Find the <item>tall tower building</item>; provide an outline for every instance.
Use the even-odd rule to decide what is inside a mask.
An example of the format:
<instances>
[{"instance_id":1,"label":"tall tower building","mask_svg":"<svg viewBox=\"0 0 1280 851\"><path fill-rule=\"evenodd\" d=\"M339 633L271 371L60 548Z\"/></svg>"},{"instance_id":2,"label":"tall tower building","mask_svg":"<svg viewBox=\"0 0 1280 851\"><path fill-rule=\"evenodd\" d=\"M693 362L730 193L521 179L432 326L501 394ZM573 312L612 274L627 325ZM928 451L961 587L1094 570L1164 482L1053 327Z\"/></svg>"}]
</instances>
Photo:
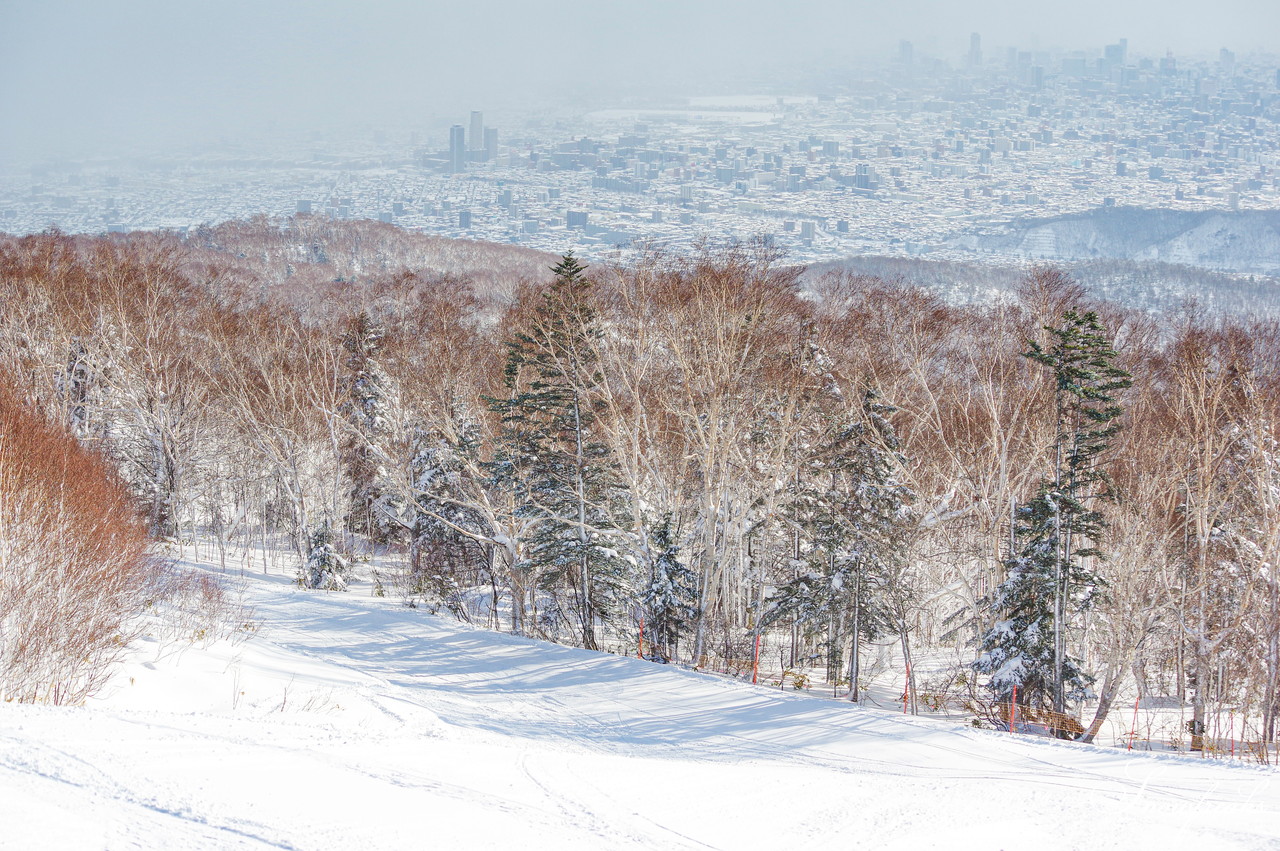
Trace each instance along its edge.
<instances>
[{"instance_id":1,"label":"tall tower building","mask_svg":"<svg viewBox=\"0 0 1280 851\"><path fill-rule=\"evenodd\" d=\"M482 112L473 110L470 114L470 122L469 143L468 148L471 150L481 150L483 146L483 123Z\"/></svg>"},{"instance_id":2,"label":"tall tower building","mask_svg":"<svg viewBox=\"0 0 1280 851\"><path fill-rule=\"evenodd\" d=\"M968 64L972 67L977 67L981 66L982 62L981 37L979 33L973 32L970 36L968 59Z\"/></svg>"},{"instance_id":3,"label":"tall tower building","mask_svg":"<svg viewBox=\"0 0 1280 851\"><path fill-rule=\"evenodd\" d=\"M1104 59L1107 64L1113 67L1123 67L1127 62L1127 38L1120 38L1116 44L1104 46Z\"/></svg>"},{"instance_id":4,"label":"tall tower building","mask_svg":"<svg viewBox=\"0 0 1280 851\"><path fill-rule=\"evenodd\" d=\"M1219 69L1223 76L1229 77L1234 75L1236 60L1236 56L1234 52L1224 47L1220 49L1219 56Z\"/></svg>"},{"instance_id":5,"label":"tall tower building","mask_svg":"<svg viewBox=\"0 0 1280 851\"><path fill-rule=\"evenodd\" d=\"M485 127L483 131L484 151L484 156L485 160L490 161L496 160L498 147L498 129L491 127Z\"/></svg>"},{"instance_id":6,"label":"tall tower building","mask_svg":"<svg viewBox=\"0 0 1280 851\"><path fill-rule=\"evenodd\" d=\"M466 155L465 138L465 128L461 125L453 125L450 130L449 141L449 169L451 173L457 174L465 172Z\"/></svg>"}]
</instances>

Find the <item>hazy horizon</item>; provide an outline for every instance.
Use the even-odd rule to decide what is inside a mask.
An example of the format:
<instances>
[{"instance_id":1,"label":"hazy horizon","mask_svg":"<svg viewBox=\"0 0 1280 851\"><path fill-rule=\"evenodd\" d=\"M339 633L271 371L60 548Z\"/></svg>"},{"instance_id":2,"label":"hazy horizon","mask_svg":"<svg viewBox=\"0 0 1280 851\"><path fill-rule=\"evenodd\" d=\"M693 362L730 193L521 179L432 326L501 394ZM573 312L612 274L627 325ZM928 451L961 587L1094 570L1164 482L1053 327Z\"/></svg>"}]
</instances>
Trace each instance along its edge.
<instances>
[{"instance_id":1,"label":"hazy horizon","mask_svg":"<svg viewBox=\"0 0 1280 851\"><path fill-rule=\"evenodd\" d=\"M1126 37L1132 53L1156 56L1165 52L1213 54L1222 46L1241 54L1276 49L1264 39L1280 29L1280 6L1260 0L1225 0L1209 15L1188 0L1115 4L1086 0L1051 10L1010 7L987 0L958 5L916 0L887 9L870 3L819 0L789 13L761 2L587 2L416 4L397 0L366 8L350 2L278 2L261 5L237 0L206 6L142 0L112 4L59 0L12 5L0 34L0 106L8 117L0 134L0 159L81 155L98 149L113 154L286 131L420 125L445 114L464 120L467 109L503 110L541 101L646 93L696 92L748 76L764 77L775 69L827 69L890 57L901 39L912 40L918 53L959 62L972 32L980 32L988 59L1002 48L1090 50Z\"/></svg>"}]
</instances>

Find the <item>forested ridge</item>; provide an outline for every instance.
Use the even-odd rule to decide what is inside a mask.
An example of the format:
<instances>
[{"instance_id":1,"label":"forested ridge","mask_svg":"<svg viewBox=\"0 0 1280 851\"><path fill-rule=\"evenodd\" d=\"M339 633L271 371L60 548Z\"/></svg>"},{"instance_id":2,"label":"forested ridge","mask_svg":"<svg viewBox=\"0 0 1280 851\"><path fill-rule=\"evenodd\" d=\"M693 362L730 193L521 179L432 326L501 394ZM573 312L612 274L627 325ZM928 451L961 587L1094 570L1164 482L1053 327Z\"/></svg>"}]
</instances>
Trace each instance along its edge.
<instances>
[{"instance_id":1,"label":"forested ridge","mask_svg":"<svg viewBox=\"0 0 1280 851\"><path fill-rule=\"evenodd\" d=\"M897 639L906 658L923 648L960 647L968 661L950 675L989 700L1065 710L1090 693L1106 708L1127 681L1144 694L1186 698L1200 722L1213 703L1247 707L1271 739L1280 689L1280 457L1280 349L1275 321L1206 315L1192 306L1157 316L1097 300L1059 269L1035 267L998 303L952 306L927 289L843 270L807 276L762 245L728 245L685 256L649 255L620 268L480 244L414 237L387 226L299 220L231 224L189 233L74 237L56 233L0 240L0 363L10 392L108 459L138 499L153 537L284 540L296 556L300 584L343 590L355 561L374 551L402 557L403 571L383 577L387 592L462 615L476 592L498 599L502 629L592 647L642 624L646 656L690 663L749 658L758 635L784 647L784 666L813 671L858 696L860 641Z\"/></svg>"}]
</instances>

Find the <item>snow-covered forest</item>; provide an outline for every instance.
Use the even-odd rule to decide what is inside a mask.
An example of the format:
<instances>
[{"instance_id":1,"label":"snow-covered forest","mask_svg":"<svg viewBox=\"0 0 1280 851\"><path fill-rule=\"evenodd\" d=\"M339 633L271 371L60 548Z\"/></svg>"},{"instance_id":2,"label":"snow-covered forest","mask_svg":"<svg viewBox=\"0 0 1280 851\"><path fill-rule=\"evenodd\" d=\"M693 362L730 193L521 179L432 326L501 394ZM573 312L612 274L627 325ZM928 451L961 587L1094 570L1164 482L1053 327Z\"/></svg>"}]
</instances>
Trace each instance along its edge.
<instances>
[{"instance_id":1,"label":"snow-covered forest","mask_svg":"<svg viewBox=\"0 0 1280 851\"><path fill-rule=\"evenodd\" d=\"M58 520L0 517L0 547L22 547L13 530L45 527L58 548L80 551L72 505L115 505L126 490L143 506L145 531L123 516L82 547L98 572L74 580L87 589L120 575L148 584L141 536L230 547L281 542L292 552L300 585L340 593L359 564L373 564L377 592L466 618L482 597L491 627L596 650L627 640L647 658L716 667L751 661L762 640L784 673L823 681L857 699L865 642L894 642L903 659L948 648L958 660L942 684L908 679L906 707L945 687L965 692L974 709L995 718L1011 702L1046 717L1075 717L1086 694L1104 716L1122 689L1189 703L1191 747L1199 747L1207 715L1227 706L1254 720L1253 739L1273 740L1280 699L1280 349L1276 324L1185 309L1157 315L1095 300L1061 270L1030 268L1010 296L988 304L950 305L926 289L842 270L806 276L761 245L716 246L691 256L649 255L622 268L407 234L389 226L300 219L229 224L192 233L75 237L55 233L0 241L0 369L18 429L5 425L0 481L6 513L59 504ZM9 658L23 590L4 576L2 692L21 700L75 701L94 688L93 676L21 671ZM65 464L35 480L97 482L113 496L21 497L36 487L15 458L75 457L95 472L67 474ZM98 605L127 618L149 595L125 588ZM76 647L108 647L128 630L111 625ZM41 433L62 455L13 443L16 433ZM1103 719L1083 716L1070 732L1089 740ZM116 546L115 568L91 555Z\"/></svg>"}]
</instances>

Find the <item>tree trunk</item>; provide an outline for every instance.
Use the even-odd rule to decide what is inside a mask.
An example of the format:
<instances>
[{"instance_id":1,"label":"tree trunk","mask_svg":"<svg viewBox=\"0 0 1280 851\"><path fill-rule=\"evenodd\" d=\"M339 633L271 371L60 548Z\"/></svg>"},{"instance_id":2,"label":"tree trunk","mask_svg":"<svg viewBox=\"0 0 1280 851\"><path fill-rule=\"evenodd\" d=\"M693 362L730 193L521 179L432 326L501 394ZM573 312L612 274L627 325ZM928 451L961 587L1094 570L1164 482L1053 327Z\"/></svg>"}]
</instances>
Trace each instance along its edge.
<instances>
[{"instance_id":1,"label":"tree trunk","mask_svg":"<svg viewBox=\"0 0 1280 851\"><path fill-rule=\"evenodd\" d=\"M1135 681L1135 685L1139 698L1145 697L1149 695L1150 691L1146 681L1145 666L1145 661L1143 655L1137 654L1132 663L1132 672Z\"/></svg>"},{"instance_id":2,"label":"tree trunk","mask_svg":"<svg viewBox=\"0 0 1280 851\"><path fill-rule=\"evenodd\" d=\"M1109 665L1099 697L1098 707L1091 723L1084 733L1079 736L1078 741L1092 743L1108 715L1120 686L1123 681L1123 665L1118 662Z\"/></svg>"},{"instance_id":3,"label":"tree trunk","mask_svg":"<svg viewBox=\"0 0 1280 851\"><path fill-rule=\"evenodd\" d=\"M576 496L577 504L578 538L581 549L580 566L581 619L582 623L583 645L586 649L597 650L598 648L594 635L594 615L591 597L590 559L588 554L589 538L586 525L585 459L580 403L575 393L573 404L575 451Z\"/></svg>"},{"instance_id":4,"label":"tree trunk","mask_svg":"<svg viewBox=\"0 0 1280 851\"><path fill-rule=\"evenodd\" d=\"M1266 681L1263 699L1263 711L1262 736L1264 744L1270 744L1274 739L1277 701L1280 697L1280 635L1280 597L1277 586L1273 581L1270 588L1271 604L1271 618L1266 659Z\"/></svg>"},{"instance_id":5,"label":"tree trunk","mask_svg":"<svg viewBox=\"0 0 1280 851\"><path fill-rule=\"evenodd\" d=\"M912 715L918 714L918 708L916 691L914 683L914 674L909 639L909 632L905 619L901 621L900 641L906 668L905 701L906 705L905 709Z\"/></svg>"},{"instance_id":6,"label":"tree trunk","mask_svg":"<svg viewBox=\"0 0 1280 851\"><path fill-rule=\"evenodd\" d=\"M500 628L498 604L498 582L494 568L495 550L494 546L488 546L486 557L486 566L489 576L491 588L490 610L486 619L486 623L492 623L492 629L497 632Z\"/></svg>"},{"instance_id":7,"label":"tree trunk","mask_svg":"<svg viewBox=\"0 0 1280 851\"><path fill-rule=\"evenodd\" d=\"M1207 574L1203 568L1200 572L1200 586L1198 594L1197 633L1195 640L1195 674L1196 680L1192 699L1193 713L1191 736L1191 750L1203 753L1205 722L1205 691L1208 684L1210 665L1206 646L1208 625L1206 612L1207 596L1204 579ZM1199 561L1203 562L1202 555ZM1203 545L1200 551L1204 551Z\"/></svg>"},{"instance_id":8,"label":"tree trunk","mask_svg":"<svg viewBox=\"0 0 1280 851\"><path fill-rule=\"evenodd\" d=\"M851 655L849 667L849 676L850 684L849 701L856 703L860 700L858 681L860 670L860 572L855 578L855 587L853 621L853 632L851 644Z\"/></svg>"}]
</instances>

